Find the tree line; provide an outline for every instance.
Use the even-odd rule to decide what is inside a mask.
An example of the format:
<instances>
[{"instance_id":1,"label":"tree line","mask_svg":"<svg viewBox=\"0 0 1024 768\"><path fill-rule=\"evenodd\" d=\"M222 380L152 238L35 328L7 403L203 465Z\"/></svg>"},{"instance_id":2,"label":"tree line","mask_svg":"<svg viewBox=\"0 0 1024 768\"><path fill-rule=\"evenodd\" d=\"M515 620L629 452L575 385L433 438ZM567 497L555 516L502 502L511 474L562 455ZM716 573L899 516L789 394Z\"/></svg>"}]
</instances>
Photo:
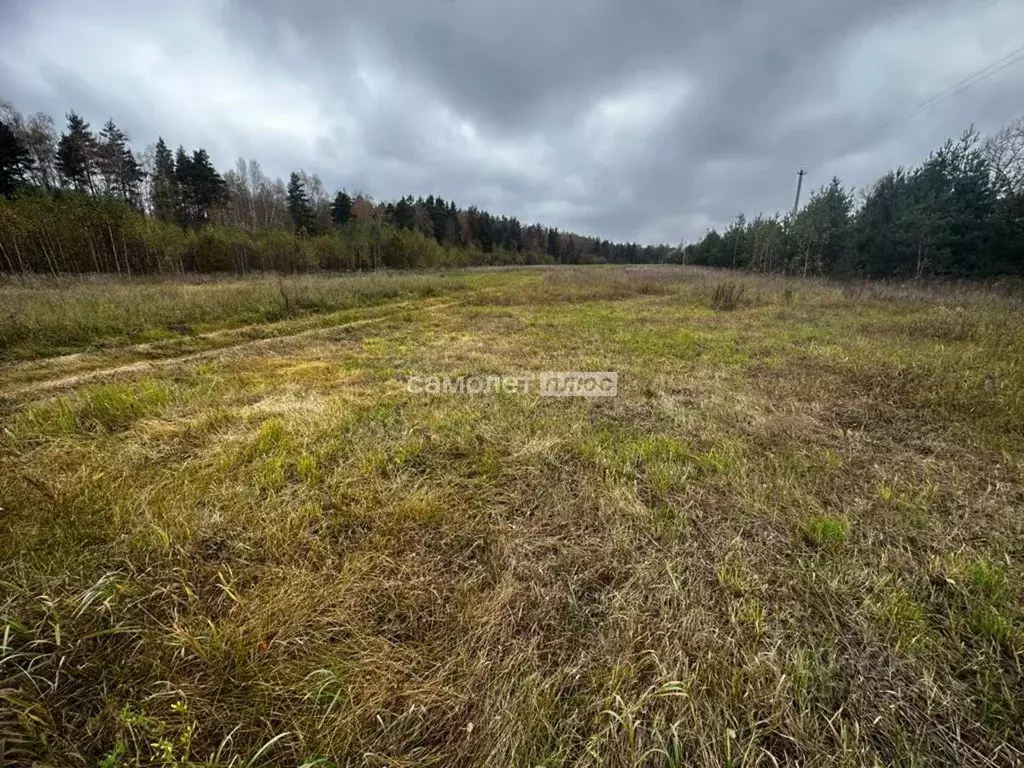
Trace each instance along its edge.
<instances>
[{"instance_id":1,"label":"tree line","mask_svg":"<svg viewBox=\"0 0 1024 768\"><path fill-rule=\"evenodd\" d=\"M343 190L329 195L320 177L298 169L286 182L266 177L257 160L239 159L235 167L220 173L204 148L172 150L162 137L142 152L133 152L128 135L109 119L98 133L75 111L67 113L65 129L58 134L53 118L41 112L25 117L7 103L0 105L0 272L101 273L137 274L170 271L223 271L403 268L503 264L564 263L636 263L664 261L671 248L612 242L500 216L433 195L377 203L370 196Z\"/></svg>"},{"instance_id":2,"label":"tree line","mask_svg":"<svg viewBox=\"0 0 1024 768\"><path fill-rule=\"evenodd\" d=\"M846 187L836 178L816 191L796 214L739 216L723 231L710 230L701 241L678 248L609 242L493 214L432 195L377 202L367 195L340 190L330 196L319 176L297 169L286 182L265 176L258 161L242 159L221 174L204 148L172 150L162 137L140 153L132 150L129 136L109 119L97 133L76 111L67 113L65 129L58 134L53 118L40 112L25 118L9 104L0 104L0 271L65 273L108 272L131 274L170 271L221 271L406 268L496 264L676 262L789 274L866 278L975 277L1024 274L1024 117L984 140L974 129L934 150L920 166L894 169L860 193Z\"/></svg>"},{"instance_id":3,"label":"tree line","mask_svg":"<svg viewBox=\"0 0 1024 768\"><path fill-rule=\"evenodd\" d=\"M980 278L1004 275L1024 275L1024 118L1020 118L985 140L973 128L931 153L920 166L891 170L858 195L836 179L812 193L806 205L794 215L758 216L751 221L741 214L722 232L713 229L699 242L690 244L670 256L668 260L701 265L814 276L877 278L911 278L934 277Z\"/></svg>"}]
</instances>

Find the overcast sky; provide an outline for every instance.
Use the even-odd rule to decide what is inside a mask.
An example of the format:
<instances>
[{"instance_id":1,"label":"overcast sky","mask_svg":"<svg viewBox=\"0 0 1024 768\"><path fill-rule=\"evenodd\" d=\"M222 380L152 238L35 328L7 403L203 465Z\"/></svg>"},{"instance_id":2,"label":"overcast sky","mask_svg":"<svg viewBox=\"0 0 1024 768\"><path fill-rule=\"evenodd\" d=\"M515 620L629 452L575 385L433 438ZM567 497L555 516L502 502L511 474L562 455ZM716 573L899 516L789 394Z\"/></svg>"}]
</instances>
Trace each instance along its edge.
<instances>
[{"instance_id":1,"label":"overcast sky","mask_svg":"<svg viewBox=\"0 0 1024 768\"><path fill-rule=\"evenodd\" d=\"M162 134L170 145L205 146L223 171L240 156L258 158L267 174L284 177L296 167L320 174L330 190L343 187L381 198L435 193L468 205L610 239L676 243L694 239L738 213L774 212L791 206L798 168L808 168L806 184L817 188L836 173L849 185L864 186L892 166L917 163L945 139L974 123L984 134L1024 113L1024 60L909 120L879 132L880 126L1024 44L1023 0L434 0L176 0L164 3L79 0L0 0L0 97L26 113L46 110L63 127L63 113L73 107L97 127L112 116L140 149Z\"/></svg>"}]
</instances>

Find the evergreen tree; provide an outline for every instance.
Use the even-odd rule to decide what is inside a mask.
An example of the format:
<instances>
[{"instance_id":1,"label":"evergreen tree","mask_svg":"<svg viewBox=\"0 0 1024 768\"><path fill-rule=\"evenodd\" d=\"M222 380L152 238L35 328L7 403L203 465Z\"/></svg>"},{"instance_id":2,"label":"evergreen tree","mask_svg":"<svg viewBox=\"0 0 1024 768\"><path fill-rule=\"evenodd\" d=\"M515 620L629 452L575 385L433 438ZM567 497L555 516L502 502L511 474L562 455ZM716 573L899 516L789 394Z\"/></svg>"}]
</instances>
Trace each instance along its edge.
<instances>
[{"instance_id":1,"label":"evergreen tree","mask_svg":"<svg viewBox=\"0 0 1024 768\"><path fill-rule=\"evenodd\" d=\"M745 215L739 213L723 236L723 255L729 259L727 266L734 268L740 268L744 266L746 253L745 247L746 223Z\"/></svg>"},{"instance_id":2,"label":"evergreen tree","mask_svg":"<svg viewBox=\"0 0 1024 768\"><path fill-rule=\"evenodd\" d=\"M849 272L867 277L878 277L890 274L898 274L895 265L910 260L902 253L906 242L898 228L904 216L903 207L907 205L907 175L904 169L900 168L885 175L870 188L862 206L855 218L852 226L853 252Z\"/></svg>"},{"instance_id":3,"label":"evergreen tree","mask_svg":"<svg viewBox=\"0 0 1024 768\"><path fill-rule=\"evenodd\" d=\"M493 217L485 211L481 211L476 206L472 206L467 210L472 240L486 253L492 252L495 242L495 223Z\"/></svg>"},{"instance_id":4,"label":"evergreen tree","mask_svg":"<svg viewBox=\"0 0 1024 768\"><path fill-rule=\"evenodd\" d=\"M401 229L414 229L416 221L413 197L409 196L399 200L395 203L391 219L392 223L397 227Z\"/></svg>"},{"instance_id":5,"label":"evergreen tree","mask_svg":"<svg viewBox=\"0 0 1024 768\"><path fill-rule=\"evenodd\" d=\"M13 129L6 122L0 122L0 195L11 197L17 188L25 184L34 164L28 149Z\"/></svg>"},{"instance_id":6,"label":"evergreen tree","mask_svg":"<svg viewBox=\"0 0 1024 768\"><path fill-rule=\"evenodd\" d=\"M516 217L512 217L508 222L507 238L505 247L510 250L518 252L523 249L522 234L522 225Z\"/></svg>"},{"instance_id":7,"label":"evergreen tree","mask_svg":"<svg viewBox=\"0 0 1024 768\"><path fill-rule=\"evenodd\" d=\"M997 190L989 163L983 151L979 134L972 127L956 142L948 141L941 151L945 158L946 181L943 192L944 230L941 244L943 259L937 273L970 277L991 273L991 257L996 232L997 202Z\"/></svg>"},{"instance_id":8,"label":"evergreen tree","mask_svg":"<svg viewBox=\"0 0 1024 768\"><path fill-rule=\"evenodd\" d=\"M141 200L140 187L143 177L143 173L128 144L129 140L128 136L116 126L111 118L103 127L97 147L97 165L104 182L106 194L117 198L141 211Z\"/></svg>"},{"instance_id":9,"label":"evergreen tree","mask_svg":"<svg viewBox=\"0 0 1024 768\"><path fill-rule=\"evenodd\" d=\"M89 124L76 113L72 111L67 114L67 132L62 135L58 143L57 156L58 171L68 184L81 191L95 192L94 174L95 176L97 150L95 138L89 130Z\"/></svg>"},{"instance_id":10,"label":"evergreen tree","mask_svg":"<svg viewBox=\"0 0 1024 768\"><path fill-rule=\"evenodd\" d=\"M444 242L449 245L456 246L460 245L460 227L459 210L454 200L449 203L446 217L445 226Z\"/></svg>"},{"instance_id":11,"label":"evergreen tree","mask_svg":"<svg viewBox=\"0 0 1024 768\"><path fill-rule=\"evenodd\" d=\"M199 148L189 156L180 145L176 153L174 168L174 177L180 196L179 221L184 226L198 227L208 222L211 209L228 202L227 184L213 166L205 149Z\"/></svg>"},{"instance_id":12,"label":"evergreen tree","mask_svg":"<svg viewBox=\"0 0 1024 768\"><path fill-rule=\"evenodd\" d=\"M553 258L557 258L559 254L559 243L558 230L555 228L549 228L547 233L546 253Z\"/></svg>"},{"instance_id":13,"label":"evergreen tree","mask_svg":"<svg viewBox=\"0 0 1024 768\"><path fill-rule=\"evenodd\" d=\"M287 189L287 206L296 231L304 234L309 231L313 222L313 210L306 190L298 173L292 171Z\"/></svg>"},{"instance_id":14,"label":"evergreen tree","mask_svg":"<svg viewBox=\"0 0 1024 768\"><path fill-rule=\"evenodd\" d=\"M196 212L197 208L192 181L192 159L180 144L176 151L174 163L174 185L178 194L176 210L178 223L182 226L191 226L197 219Z\"/></svg>"},{"instance_id":15,"label":"evergreen tree","mask_svg":"<svg viewBox=\"0 0 1024 768\"><path fill-rule=\"evenodd\" d=\"M796 252L790 266L802 270L803 275L812 274L833 274L840 263L845 263L848 252L849 218L852 207L852 194L842 186L837 177L833 178L830 184L813 193L807 205L797 216L793 224L794 245Z\"/></svg>"},{"instance_id":16,"label":"evergreen tree","mask_svg":"<svg viewBox=\"0 0 1024 768\"><path fill-rule=\"evenodd\" d=\"M227 184L212 164L205 149L199 148L193 152L190 165L190 179L192 191L192 197L195 203L195 214L197 223L201 224L208 221L210 210L227 202L228 198Z\"/></svg>"},{"instance_id":17,"label":"evergreen tree","mask_svg":"<svg viewBox=\"0 0 1024 768\"><path fill-rule=\"evenodd\" d=\"M153 214L158 220L165 222L173 222L180 221L180 208L181 204L180 191L175 173L175 166L174 157L171 151L167 146L162 137L159 137L155 148L153 178L150 203Z\"/></svg>"},{"instance_id":18,"label":"evergreen tree","mask_svg":"<svg viewBox=\"0 0 1024 768\"><path fill-rule=\"evenodd\" d=\"M334 223L340 226L347 224L352 218L352 199L344 190L338 192L331 207L331 216Z\"/></svg>"},{"instance_id":19,"label":"evergreen tree","mask_svg":"<svg viewBox=\"0 0 1024 768\"><path fill-rule=\"evenodd\" d=\"M1024 275L1024 189L1020 192L1010 191L998 201L994 235L997 244L993 247L993 257L990 264L990 274Z\"/></svg>"},{"instance_id":20,"label":"evergreen tree","mask_svg":"<svg viewBox=\"0 0 1024 768\"><path fill-rule=\"evenodd\" d=\"M433 234L436 242L441 243L445 241L446 234L448 230L449 214L449 209L447 203L440 197L434 198L433 196L428 199L428 209L432 225Z\"/></svg>"}]
</instances>

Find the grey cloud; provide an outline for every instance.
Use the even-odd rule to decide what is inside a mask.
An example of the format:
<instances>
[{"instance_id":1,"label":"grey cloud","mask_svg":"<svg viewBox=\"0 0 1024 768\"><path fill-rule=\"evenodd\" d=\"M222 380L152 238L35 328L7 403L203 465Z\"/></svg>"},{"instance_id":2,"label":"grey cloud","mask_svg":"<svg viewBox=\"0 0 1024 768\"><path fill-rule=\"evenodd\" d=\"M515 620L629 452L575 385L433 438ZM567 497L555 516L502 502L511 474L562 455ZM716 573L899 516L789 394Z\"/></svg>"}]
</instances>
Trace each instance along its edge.
<instances>
[{"instance_id":1,"label":"grey cloud","mask_svg":"<svg viewBox=\"0 0 1024 768\"><path fill-rule=\"evenodd\" d=\"M705 227L725 223L739 211L772 213L790 206L795 171L807 165L812 188L836 173L849 184L865 185L896 163L912 163L972 122L987 131L1014 117L1024 63L1000 73L911 121L872 136L872 129L1019 45L1012 32L1024 24L1024 7L1015 0L870 0L858 3L812 0L702 2L607 0L452 0L228 1L216 6L193 0L170 16L135 5L20 0L2 13L0 76L21 81L0 91L26 111L76 108L96 123L111 114L143 144L162 132L171 142L203 143L226 168L237 154L258 157L268 172L284 175L295 166L320 173L329 186L363 190L377 197L433 193L525 219L615 239L674 242L699 237ZM92 46L61 28L48 37L45 13L122 26L135 47ZM197 99L184 98L173 66L140 77L112 70L109 58L150 52L189 64ZM147 84L177 104L173 111L153 110L145 93ZM251 86L251 98L221 109L220 96ZM203 42L187 52L188 36L167 30L200 29ZM30 71L12 58L39 59Z\"/></svg>"}]
</instances>

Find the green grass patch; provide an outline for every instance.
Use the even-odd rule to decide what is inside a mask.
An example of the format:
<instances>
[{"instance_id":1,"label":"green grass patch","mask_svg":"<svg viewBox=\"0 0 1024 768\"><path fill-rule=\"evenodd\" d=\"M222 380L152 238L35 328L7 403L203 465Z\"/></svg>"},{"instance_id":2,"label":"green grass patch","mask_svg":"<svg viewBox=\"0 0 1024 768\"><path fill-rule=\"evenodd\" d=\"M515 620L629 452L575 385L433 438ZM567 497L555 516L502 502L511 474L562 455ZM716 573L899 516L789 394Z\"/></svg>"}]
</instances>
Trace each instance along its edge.
<instances>
[{"instance_id":1,"label":"green grass patch","mask_svg":"<svg viewBox=\"0 0 1024 768\"><path fill-rule=\"evenodd\" d=\"M149 379L132 384L111 384L95 385L72 397L63 397L28 408L14 419L8 432L18 441L67 436L117 432L128 428L138 419L157 414L171 402L174 395L172 387L162 382Z\"/></svg>"},{"instance_id":2,"label":"green grass patch","mask_svg":"<svg viewBox=\"0 0 1024 768\"><path fill-rule=\"evenodd\" d=\"M849 536L850 524L844 519L826 516L815 516L808 520L804 526L802 532L804 540L811 546L824 549L835 549L845 544Z\"/></svg>"}]
</instances>

